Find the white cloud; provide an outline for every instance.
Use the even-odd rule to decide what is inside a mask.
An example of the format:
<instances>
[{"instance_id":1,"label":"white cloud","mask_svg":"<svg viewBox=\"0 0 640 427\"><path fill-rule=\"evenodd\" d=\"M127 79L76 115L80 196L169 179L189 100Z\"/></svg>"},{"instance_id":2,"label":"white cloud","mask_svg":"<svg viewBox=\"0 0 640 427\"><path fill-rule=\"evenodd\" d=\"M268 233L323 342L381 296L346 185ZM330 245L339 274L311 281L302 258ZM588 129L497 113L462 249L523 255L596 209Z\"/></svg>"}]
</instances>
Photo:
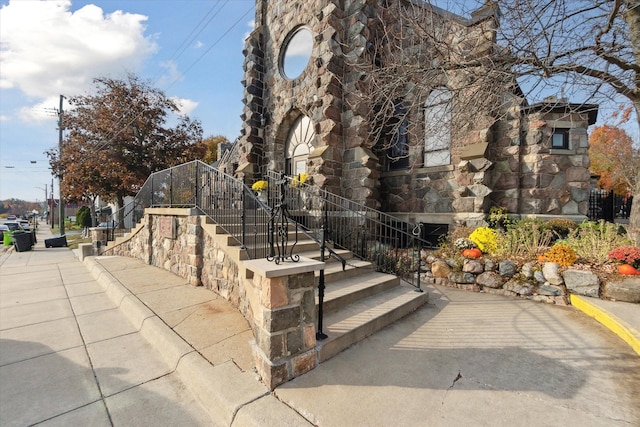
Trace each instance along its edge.
<instances>
[{"instance_id":1,"label":"white cloud","mask_svg":"<svg viewBox=\"0 0 640 427\"><path fill-rule=\"evenodd\" d=\"M199 49L203 47L204 45L205 44L200 41L196 41L193 46L195 49Z\"/></svg>"},{"instance_id":2,"label":"white cloud","mask_svg":"<svg viewBox=\"0 0 640 427\"><path fill-rule=\"evenodd\" d=\"M188 99L176 97L170 97L171 100L175 102L179 109L179 115L189 115L197 107L199 103L195 101Z\"/></svg>"},{"instance_id":3,"label":"white cloud","mask_svg":"<svg viewBox=\"0 0 640 427\"><path fill-rule=\"evenodd\" d=\"M113 74L122 74L124 70L135 72L144 60L157 50L154 40L144 36L146 16L118 11L106 15L101 8L94 5L87 5L72 13L70 0L40 1L28 1L10 0L9 4L0 8L0 65L2 72L0 79L0 89L18 88L30 97L43 98L59 94L72 95L79 94L91 84L93 78Z\"/></svg>"},{"instance_id":4,"label":"white cloud","mask_svg":"<svg viewBox=\"0 0 640 427\"><path fill-rule=\"evenodd\" d=\"M51 96L34 105L21 108L18 115L22 121L27 122L36 121L34 122L54 121L58 119L59 102L59 96ZM67 109L67 104L63 104L63 110Z\"/></svg>"},{"instance_id":5,"label":"white cloud","mask_svg":"<svg viewBox=\"0 0 640 427\"><path fill-rule=\"evenodd\" d=\"M4 115L0 115L0 122L10 121L8 120L10 120L8 116Z\"/></svg>"},{"instance_id":6,"label":"white cloud","mask_svg":"<svg viewBox=\"0 0 640 427\"><path fill-rule=\"evenodd\" d=\"M255 30L256 24L255 20L252 20L246 23L249 28L250 29L246 32L245 33L243 37L243 42L247 40L253 31Z\"/></svg>"},{"instance_id":7,"label":"white cloud","mask_svg":"<svg viewBox=\"0 0 640 427\"><path fill-rule=\"evenodd\" d=\"M158 78L155 84L159 87L169 87L179 81L183 80L184 76L178 69L178 65L172 60L168 60L160 64L160 67L168 72Z\"/></svg>"}]
</instances>

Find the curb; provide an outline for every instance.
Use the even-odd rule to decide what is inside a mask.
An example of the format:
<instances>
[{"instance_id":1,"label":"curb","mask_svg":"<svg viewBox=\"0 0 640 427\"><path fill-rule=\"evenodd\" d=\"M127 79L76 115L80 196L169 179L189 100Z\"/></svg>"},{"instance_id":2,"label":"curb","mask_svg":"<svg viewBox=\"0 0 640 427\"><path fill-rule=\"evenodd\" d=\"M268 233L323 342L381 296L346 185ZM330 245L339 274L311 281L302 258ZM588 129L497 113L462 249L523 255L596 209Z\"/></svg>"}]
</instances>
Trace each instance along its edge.
<instances>
[{"instance_id":1,"label":"curb","mask_svg":"<svg viewBox=\"0 0 640 427\"><path fill-rule=\"evenodd\" d=\"M172 371L177 373L184 383L214 419L223 419L226 425L248 425L259 426L276 414L281 425L311 425L296 412L275 398L264 385L255 379L253 373L240 371L231 361L214 366L173 330L135 295L92 257L84 257L83 262L107 295L118 307L141 334L161 355ZM270 409L271 414L265 414L263 409L267 405Z\"/></svg>"},{"instance_id":2,"label":"curb","mask_svg":"<svg viewBox=\"0 0 640 427\"><path fill-rule=\"evenodd\" d=\"M640 333L621 319L594 304L591 303L586 299L576 295L570 295L571 303L575 308L583 312L593 318L606 327L632 347L635 352L640 356Z\"/></svg>"}]
</instances>

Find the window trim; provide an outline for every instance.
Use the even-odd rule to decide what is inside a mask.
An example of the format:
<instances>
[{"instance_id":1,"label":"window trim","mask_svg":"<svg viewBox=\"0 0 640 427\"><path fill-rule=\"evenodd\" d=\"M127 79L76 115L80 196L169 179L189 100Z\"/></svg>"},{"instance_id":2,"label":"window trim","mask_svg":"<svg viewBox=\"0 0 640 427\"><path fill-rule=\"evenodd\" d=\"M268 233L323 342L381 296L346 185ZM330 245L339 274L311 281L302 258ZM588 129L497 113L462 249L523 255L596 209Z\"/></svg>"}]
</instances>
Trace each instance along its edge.
<instances>
[{"instance_id":1,"label":"window trim","mask_svg":"<svg viewBox=\"0 0 640 427\"><path fill-rule=\"evenodd\" d=\"M423 105L424 146L423 147L423 167L436 167L450 165L452 160L451 157L452 138L451 131L451 117L452 119L451 105L453 97L452 91L447 86L438 86L433 88ZM432 132L429 131L430 123L435 123L445 121L447 125L443 130ZM441 160L432 165L430 161L439 156Z\"/></svg>"},{"instance_id":2,"label":"window trim","mask_svg":"<svg viewBox=\"0 0 640 427\"><path fill-rule=\"evenodd\" d=\"M556 150L571 150L570 143L570 128L554 128L551 137L551 143L550 148ZM555 135L562 135L562 145L560 146L555 145Z\"/></svg>"}]
</instances>

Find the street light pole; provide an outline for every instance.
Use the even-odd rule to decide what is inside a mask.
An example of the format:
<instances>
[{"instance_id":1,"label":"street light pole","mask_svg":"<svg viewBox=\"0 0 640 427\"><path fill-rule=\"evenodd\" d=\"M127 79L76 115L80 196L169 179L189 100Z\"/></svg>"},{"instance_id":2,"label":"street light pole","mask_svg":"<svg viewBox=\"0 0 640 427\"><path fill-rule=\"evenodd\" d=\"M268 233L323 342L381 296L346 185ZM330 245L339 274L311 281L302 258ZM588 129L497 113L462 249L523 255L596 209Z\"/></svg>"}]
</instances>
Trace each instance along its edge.
<instances>
[{"instance_id":1,"label":"street light pole","mask_svg":"<svg viewBox=\"0 0 640 427\"><path fill-rule=\"evenodd\" d=\"M62 176L59 176L59 230L61 236L65 234L65 205L63 197L62 186ZM64 96L60 95L58 116L59 118L58 122L59 138L59 154L60 160L62 159L63 123L62 124L63 108L63 102Z\"/></svg>"}]
</instances>

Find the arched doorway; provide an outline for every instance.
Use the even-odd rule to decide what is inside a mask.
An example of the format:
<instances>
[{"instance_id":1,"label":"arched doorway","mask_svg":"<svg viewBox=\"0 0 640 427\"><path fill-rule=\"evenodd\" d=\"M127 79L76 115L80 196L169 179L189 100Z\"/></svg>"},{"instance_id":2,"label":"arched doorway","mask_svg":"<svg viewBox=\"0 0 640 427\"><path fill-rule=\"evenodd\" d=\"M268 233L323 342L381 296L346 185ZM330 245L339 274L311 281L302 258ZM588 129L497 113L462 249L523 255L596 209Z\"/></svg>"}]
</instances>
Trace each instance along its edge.
<instances>
[{"instance_id":1,"label":"arched doorway","mask_svg":"<svg viewBox=\"0 0 640 427\"><path fill-rule=\"evenodd\" d=\"M286 173L289 175L298 175L303 173L307 173L307 161L309 154L313 148L316 136L311 119L304 115L302 115L295 120L287 136L285 148L285 159Z\"/></svg>"}]
</instances>

